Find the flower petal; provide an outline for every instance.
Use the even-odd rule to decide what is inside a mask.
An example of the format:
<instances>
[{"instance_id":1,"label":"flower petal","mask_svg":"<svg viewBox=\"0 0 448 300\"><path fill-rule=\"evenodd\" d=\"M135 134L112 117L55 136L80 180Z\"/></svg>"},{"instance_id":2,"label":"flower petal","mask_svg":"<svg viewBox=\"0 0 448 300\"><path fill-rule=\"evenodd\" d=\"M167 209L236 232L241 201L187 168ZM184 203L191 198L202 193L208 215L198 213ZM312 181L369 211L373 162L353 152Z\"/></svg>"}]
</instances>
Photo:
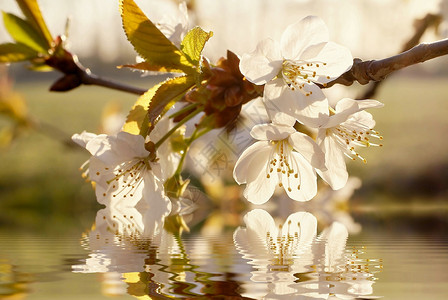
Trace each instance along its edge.
<instances>
[{"instance_id":1,"label":"flower petal","mask_svg":"<svg viewBox=\"0 0 448 300\"><path fill-rule=\"evenodd\" d=\"M332 42L326 42L328 43L314 45L307 48L300 57L301 60L308 61L313 63L306 67L307 71L315 71L318 77L314 81L322 84L334 80L352 67L353 61L352 55L349 49L345 47Z\"/></svg>"},{"instance_id":2,"label":"flower petal","mask_svg":"<svg viewBox=\"0 0 448 300\"><path fill-rule=\"evenodd\" d=\"M254 173L261 172L262 169L265 168L268 161L271 150L271 147L268 141L259 141L248 147L241 155L235 164L233 175L235 181L239 184L243 184L254 178Z\"/></svg>"},{"instance_id":3,"label":"flower petal","mask_svg":"<svg viewBox=\"0 0 448 300\"><path fill-rule=\"evenodd\" d=\"M309 16L288 26L282 35L281 40L281 50L284 58L293 60L299 58L304 50L311 45L317 44L323 42L327 42L329 39L329 35L327 27L323 20L315 16Z\"/></svg>"},{"instance_id":4,"label":"flower petal","mask_svg":"<svg viewBox=\"0 0 448 300\"><path fill-rule=\"evenodd\" d=\"M251 53L243 55L239 65L241 73L251 82L258 85L262 85L273 79L278 74L282 67L282 57L277 43L271 39L265 39L258 44L256 49Z\"/></svg>"},{"instance_id":5,"label":"flower petal","mask_svg":"<svg viewBox=\"0 0 448 300\"><path fill-rule=\"evenodd\" d=\"M283 79L275 79L265 85L264 94L264 99L267 110L271 112L271 118L274 123L280 123L279 118L283 118L282 114L286 114L294 118L305 125L312 127L317 127L328 122L328 101L323 93L316 85L312 84L307 85L306 89L312 92L311 96L306 96L300 91L290 89L287 84L284 83ZM277 116L280 112L281 114Z\"/></svg>"},{"instance_id":6,"label":"flower petal","mask_svg":"<svg viewBox=\"0 0 448 300\"><path fill-rule=\"evenodd\" d=\"M317 170L317 171L321 178L325 180L332 188L333 190L337 190L343 188L347 182L348 178L348 173L346 169L345 157L342 151L339 147L334 139L330 136L326 136L319 145L325 153L325 159L327 170L323 171ZM324 129L320 129L319 135L325 135Z\"/></svg>"},{"instance_id":7,"label":"flower petal","mask_svg":"<svg viewBox=\"0 0 448 300\"><path fill-rule=\"evenodd\" d=\"M101 160L108 165L116 165L126 161L129 161L137 157L145 157L149 155L149 152L144 149L144 138L139 135L133 135L126 132L121 132L114 136L100 135L86 143L86 149L94 156Z\"/></svg>"},{"instance_id":8,"label":"flower petal","mask_svg":"<svg viewBox=\"0 0 448 300\"><path fill-rule=\"evenodd\" d=\"M298 132L296 132L289 137L289 142L297 152L301 154L314 168L321 169L325 169L325 156L323 152L319 147L315 141L310 137L305 134Z\"/></svg>"},{"instance_id":9,"label":"flower petal","mask_svg":"<svg viewBox=\"0 0 448 300\"><path fill-rule=\"evenodd\" d=\"M292 126L276 124L270 123L272 124L261 124L255 125L252 129L250 133L253 138L259 140L266 140L275 141L282 140L287 138L296 131Z\"/></svg>"},{"instance_id":10,"label":"flower petal","mask_svg":"<svg viewBox=\"0 0 448 300\"><path fill-rule=\"evenodd\" d=\"M84 131L80 134L75 134L71 137L74 142L82 147L86 148L87 143L91 140L97 137L97 135L95 134ZM107 135L103 135L101 136L105 136Z\"/></svg>"},{"instance_id":11,"label":"flower petal","mask_svg":"<svg viewBox=\"0 0 448 300\"><path fill-rule=\"evenodd\" d=\"M248 181L246 187L243 193L244 197L250 202L256 204L262 204L268 201L272 196L275 190L276 186L278 182L278 176L272 176L269 178L267 178L267 172L259 171L258 173L252 172L258 176ZM262 166L266 169L267 168L266 164ZM253 168L256 162L252 165L252 169Z\"/></svg>"},{"instance_id":12,"label":"flower petal","mask_svg":"<svg viewBox=\"0 0 448 300\"><path fill-rule=\"evenodd\" d=\"M317 181L316 174L313 167L302 156L296 152L292 151L290 155L291 157L292 169L298 170L298 176L292 175L287 172L284 174L282 174L282 183L284 188L289 197L294 200L299 201L307 201L312 199L316 195L317 191Z\"/></svg>"},{"instance_id":13,"label":"flower petal","mask_svg":"<svg viewBox=\"0 0 448 300\"><path fill-rule=\"evenodd\" d=\"M337 102L335 109L336 114L330 117L329 122L323 126L327 128L335 127L344 122L348 119L354 114L362 110L369 108L379 108L385 106L381 102L374 100L355 100L347 98L344 98ZM374 125L370 127L371 129Z\"/></svg>"}]
</instances>

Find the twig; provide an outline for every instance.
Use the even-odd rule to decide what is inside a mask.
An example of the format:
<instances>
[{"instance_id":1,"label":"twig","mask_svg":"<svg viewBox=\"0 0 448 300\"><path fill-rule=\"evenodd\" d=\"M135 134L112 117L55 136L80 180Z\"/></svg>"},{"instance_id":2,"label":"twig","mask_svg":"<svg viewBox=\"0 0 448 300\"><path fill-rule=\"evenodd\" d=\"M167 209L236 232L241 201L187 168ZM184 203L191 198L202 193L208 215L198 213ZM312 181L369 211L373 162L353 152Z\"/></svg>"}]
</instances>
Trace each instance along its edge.
<instances>
[{"instance_id":1,"label":"twig","mask_svg":"<svg viewBox=\"0 0 448 300\"><path fill-rule=\"evenodd\" d=\"M348 86L356 81L363 85L368 83L371 81L380 81L386 78L386 76L393 72L409 66L448 54L448 38L440 41L429 43L423 43L407 51L391 57L379 60L375 60L363 61L359 58L355 58L352 68L343 74L338 78L328 83L325 87L330 87L336 84L340 84Z\"/></svg>"},{"instance_id":2,"label":"twig","mask_svg":"<svg viewBox=\"0 0 448 300\"><path fill-rule=\"evenodd\" d=\"M91 73L87 70L85 70L82 74L81 78L82 82L82 84L89 85L95 85L113 89L130 93L138 95L140 95L144 94L147 90L136 87L130 86L119 82L111 81L113 80L103 78Z\"/></svg>"},{"instance_id":3,"label":"twig","mask_svg":"<svg viewBox=\"0 0 448 300\"><path fill-rule=\"evenodd\" d=\"M65 75L60 78L50 87L50 91L62 92L69 91L83 84L86 85L95 85L113 89L139 95L144 94L147 90L131 86L100 77L91 73L89 69L84 67L78 60L77 56L72 54L64 49L60 49L60 54L58 51L56 56L55 54L45 59L45 63L49 66L63 73Z\"/></svg>"}]
</instances>

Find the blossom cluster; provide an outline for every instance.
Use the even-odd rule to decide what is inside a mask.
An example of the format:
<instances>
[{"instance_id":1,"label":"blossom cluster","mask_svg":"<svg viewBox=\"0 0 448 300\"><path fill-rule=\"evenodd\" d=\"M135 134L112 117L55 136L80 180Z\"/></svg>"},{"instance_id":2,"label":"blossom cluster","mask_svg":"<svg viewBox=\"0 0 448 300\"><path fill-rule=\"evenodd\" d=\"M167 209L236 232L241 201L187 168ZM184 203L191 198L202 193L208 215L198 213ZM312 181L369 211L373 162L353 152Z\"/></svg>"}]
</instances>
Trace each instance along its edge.
<instances>
[{"instance_id":1,"label":"blossom cluster","mask_svg":"<svg viewBox=\"0 0 448 300\"><path fill-rule=\"evenodd\" d=\"M174 112L174 108L168 108L165 116L160 115L147 135L135 135L124 130L114 135L96 135L84 132L73 136L74 141L85 148L92 154L86 174L94 184L98 202L112 208L123 207L146 206L163 216L168 215L181 197L188 182L182 180L180 175L190 144L211 130L231 124L238 116L243 104L254 99L259 91L268 117L268 122L256 124L249 133L256 141L243 152L234 166L233 177L238 184L246 184L243 194L248 201L255 204L263 204L271 198L278 187L282 188L290 198L299 201L310 201L317 193L317 174L335 190L341 189L347 184L348 175L344 157L364 159L356 152L356 146L378 146L374 139L383 139L374 129L375 121L365 109L381 107L381 103L375 100L356 100L344 98L331 107L322 88L352 67L353 57L348 49L330 41L327 27L319 17L309 16L287 27L282 36L280 43L268 38L260 42L254 51L239 57L230 52L213 67L204 59L202 68L209 71L202 84L185 91L180 101L187 104ZM195 117L204 112L199 123ZM183 32L177 32L175 36L184 36ZM177 140L178 148L172 146ZM188 130L179 130L185 125ZM187 27L177 25L177 29Z\"/></svg>"},{"instance_id":2,"label":"blossom cluster","mask_svg":"<svg viewBox=\"0 0 448 300\"><path fill-rule=\"evenodd\" d=\"M276 186L283 187L290 198L299 201L308 201L317 194L316 172L335 190L345 187L348 177L344 157L364 159L354 150L356 146L376 146L372 138L383 139L372 128L376 125L370 113L363 111L368 108L381 107L381 103L375 100L356 100L345 98L338 101L334 108L330 106L327 98L321 88L351 68L353 59L349 49L329 41L327 27L319 17L309 16L287 27L278 43L271 39L261 40L254 52L241 56L240 70L251 83L264 86L263 100L271 120L270 123L256 125L251 131L252 137L258 141L245 150L235 165L234 177L238 184L247 184L243 195L252 203L261 204L267 201L274 193ZM301 125L318 132L315 140L308 135L297 130Z\"/></svg>"}]
</instances>

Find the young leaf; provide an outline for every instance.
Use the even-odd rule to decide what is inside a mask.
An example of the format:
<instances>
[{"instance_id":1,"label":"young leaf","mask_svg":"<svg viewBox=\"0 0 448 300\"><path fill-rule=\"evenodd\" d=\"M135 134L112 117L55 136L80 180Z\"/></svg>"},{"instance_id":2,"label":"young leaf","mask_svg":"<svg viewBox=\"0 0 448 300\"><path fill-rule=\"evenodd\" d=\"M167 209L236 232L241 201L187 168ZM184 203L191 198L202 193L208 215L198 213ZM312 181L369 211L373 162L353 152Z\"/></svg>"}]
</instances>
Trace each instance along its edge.
<instances>
[{"instance_id":1,"label":"young leaf","mask_svg":"<svg viewBox=\"0 0 448 300\"><path fill-rule=\"evenodd\" d=\"M123 27L128 39L134 47L138 54L144 58L148 62L160 66L164 66L168 68L176 68L181 70L186 73L190 73L194 72L194 69L187 58L143 13L133 0L120 0L120 11L122 18Z\"/></svg>"},{"instance_id":2,"label":"young leaf","mask_svg":"<svg viewBox=\"0 0 448 300\"><path fill-rule=\"evenodd\" d=\"M147 127L145 128L148 129L148 107L151 100L154 96L159 87L164 83L162 82L149 89L144 95L140 96L136 103L133 106L127 117L126 121L122 129L124 131L136 135L141 134L143 127Z\"/></svg>"},{"instance_id":3,"label":"young leaf","mask_svg":"<svg viewBox=\"0 0 448 300\"><path fill-rule=\"evenodd\" d=\"M23 61L35 58L38 56L38 52L22 44L6 43L4 44L0 44L0 63L12 62L16 62Z\"/></svg>"},{"instance_id":4,"label":"young leaf","mask_svg":"<svg viewBox=\"0 0 448 300\"><path fill-rule=\"evenodd\" d=\"M154 86L139 98L132 108L123 127L123 130L132 134L141 134L145 136L147 135L149 129L148 124L154 125L156 119L168 108L180 99L186 91L194 85L194 79L191 77L182 76L169 79Z\"/></svg>"},{"instance_id":5,"label":"young leaf","mask_svg":"<svg viewBox=\"0 0 448 300\"><path fill-rule=\"evenodd\" d=\"M203 48L204 48L205 44L213 35L212 31L208 33L199 27L195 27L189 31L183 40L181 44L181 49L183 53L187 56L192 64L196 66L199 65L199 62Z\"/></svg>"},{"instance_id":6,"label":"young leaf","mask_svg":"<svg viewBox=\"0 0 448 300\"><path fill-rule=\"evenodd\" d=\"M47 45L46 49L50 48L53 42L52 36L51 35L42 16L37 0L16 0L20 8L24 14L27 20L46 41Z\"/></svg>"},{"instance_id":7,"label":"young leaf","mask_svg":"<svg viewBox=\"0 0 448 300\"><path fill-rule=\"evenodd\" d=\"M158 88L148 107L149 122L153 127L156 121L159 116L163 114L183 96L191 87L195 85L195 78L192 76L181 76L168 79Z\"/></svg>"},{"instance_id":8,"label":"young leaf","mask_svg":"<svg viewBox=\"0 0 448 300\"><path fill-rule=\"evenodd\" d=\"M21 43L39 52L44 53L48 52L48 46L45 39L40 35L32 25L26 21L12 14L3 12L3 18L5 27L11 36L16 42Z\"/></svg>"}]
</instances>

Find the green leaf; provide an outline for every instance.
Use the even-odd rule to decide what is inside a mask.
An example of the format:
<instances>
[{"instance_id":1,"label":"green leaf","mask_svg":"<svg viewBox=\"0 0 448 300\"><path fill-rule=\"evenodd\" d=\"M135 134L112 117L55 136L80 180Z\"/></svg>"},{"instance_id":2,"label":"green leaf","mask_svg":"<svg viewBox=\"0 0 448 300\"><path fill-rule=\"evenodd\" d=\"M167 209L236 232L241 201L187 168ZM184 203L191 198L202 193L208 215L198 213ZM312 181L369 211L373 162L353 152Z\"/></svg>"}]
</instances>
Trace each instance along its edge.
<instances>
[{"instance_id":1,"label":"green leaf","mask_svg":"<svg viewBox=\"0 0 448 300\"><path fill-rule=\"evenodd\" d=\"M12 62L16 62L28 60L38 57L38 52L22 44L6 43L4 44L0 44L0 63Z\"/></svg>"},{"instance_id":2,"label":"green leaf","mask_svg":"<svg viewBox=\"0 0 448 300\"><path fill-rule=\"evenodd\" d=\"M53 39L50 33L42 16L37 0L16 0L20 8L28 21L45 40L47 44L46 49L50 48L53 42Z\"/></svg>"},{"instance_id":3,"label":"green leaf","mask_svg":"<svg viewBox=\"0 0 448 300\"><path fill-rule=\"evenodd\" d=\"M168 79L158 88L148 107L149 123L154 126L158 118L158 117L162 115L178 101L182 98L185 93L193 86L195 85L195 78L192 76L181 76Z\"/></svg>"},{"instance_id":4,"label":"green leaf","mask_svg":"<svg viewBox=\"0 0 448 300\"><path fill-rule=\"evenodd\" d=\"M141 96L139 98L132 108L128 115L125 123L122 130L129 133L136 135L141 134L141 131L147 131L148 127L148 110L149 104L154 96L159 87L164 83L162 82L154 86ZM146 134L142 134L142 135L146 136ZM144 127L147 129L145 130Z\"/></svg>"},{"instance_id":5,"label":"green leaf","mask_svg":"<svg viewBox=\"0 0 448 300\"><path fill-rule=\"evenodd\" d=\"M181 76L179 77L171 78L154 86L139 98L132 108L123 127L123 130L132 134L139 134L146 136L149 132L148 124L155 125L156 119L178 101L195 83L194 79L190 76Z\"/></svg>"},{"instance_id":6,"label":"green leaf","mask_svg":"<svg viewBox=\"0 0 448 300\"><path fill-rule=\"evenodd\" d=\"M16 42L21 43L39 52L44 53L48 52L48 46L45 39L41 36L31 24L15 15L8 13L3 12L3 18L5 27L11 36Z\"/></svg>"},{"instance_id":7,"label":"green leaf","mask_svg":"<svg viewBox=\"0 0 448 300\"><path fill-rule=\"evenodd\" d=\"M149 20L136 4L133 0L120 0L120 10L123 26L128 39L134 47L138 54L144 58L148 63L166 67L179 69L186 73L191 73L196 72L188 58Z\"/></svg>"},{"instance_id":8,"label":"green leaf","mask_svg":"<svg viewBox=\"0 0 448 300\"><path fill-rule=\"evenodd\" d=\"M183 40L181 44L181 49L184 54L188 57L190 61L193 65L198 66L201 56L202 51L206 43L213 34L212 32L206 32L199 27L195 27L189 31Z\"/></svg>"}]
</instances>

